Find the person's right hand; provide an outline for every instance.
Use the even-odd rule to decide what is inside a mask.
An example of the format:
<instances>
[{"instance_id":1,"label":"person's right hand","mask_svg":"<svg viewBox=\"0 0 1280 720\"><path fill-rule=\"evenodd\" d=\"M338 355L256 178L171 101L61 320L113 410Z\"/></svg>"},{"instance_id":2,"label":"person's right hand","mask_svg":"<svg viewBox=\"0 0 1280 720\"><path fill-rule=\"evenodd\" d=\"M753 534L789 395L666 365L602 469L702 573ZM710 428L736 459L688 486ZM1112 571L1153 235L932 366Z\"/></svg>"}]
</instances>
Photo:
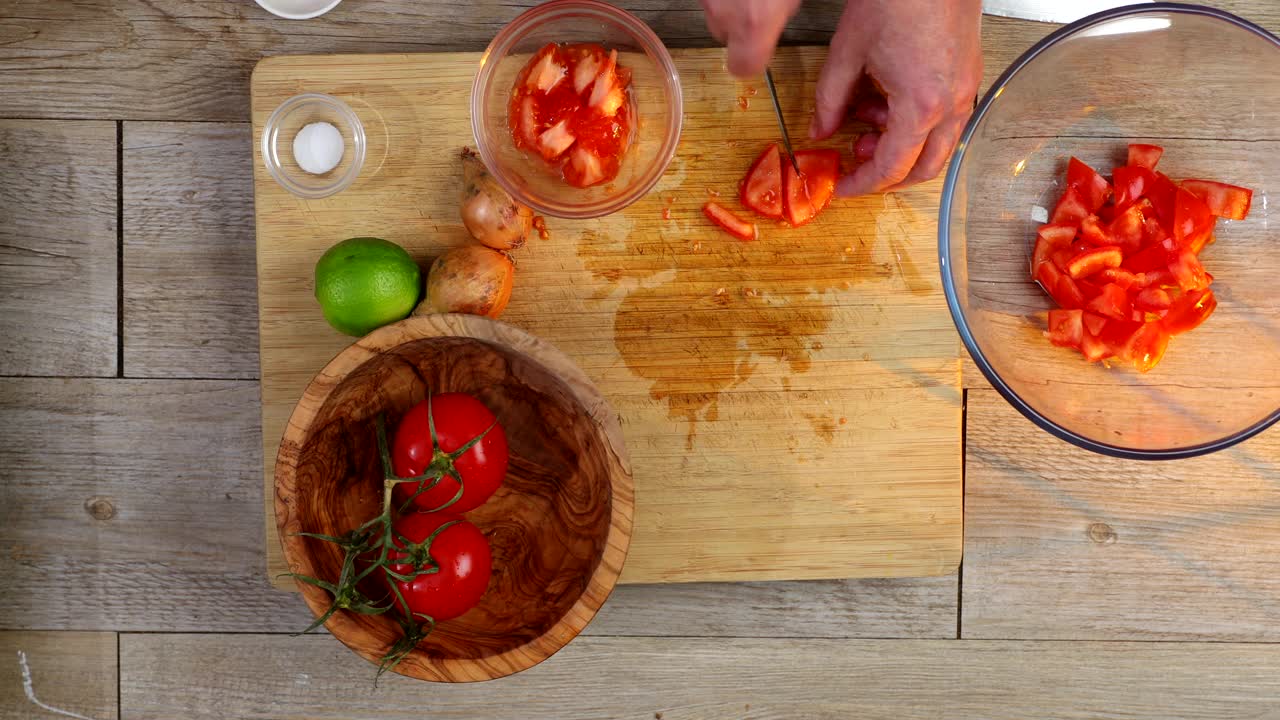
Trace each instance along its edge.
<instances>
[{"instance_id":1,"label":"person's right hand","mask_svg":"<svg viewBox=\"0 0 1280 720\"><path fill-rule=\"evenodd\" d=\"M786 24L799 8L802 0L701 0L710 33L719 41L726 44L728 51L727 65L730 72L739 77L755 76L763 73L770 61Z\"/></svg>"}]
</instances>

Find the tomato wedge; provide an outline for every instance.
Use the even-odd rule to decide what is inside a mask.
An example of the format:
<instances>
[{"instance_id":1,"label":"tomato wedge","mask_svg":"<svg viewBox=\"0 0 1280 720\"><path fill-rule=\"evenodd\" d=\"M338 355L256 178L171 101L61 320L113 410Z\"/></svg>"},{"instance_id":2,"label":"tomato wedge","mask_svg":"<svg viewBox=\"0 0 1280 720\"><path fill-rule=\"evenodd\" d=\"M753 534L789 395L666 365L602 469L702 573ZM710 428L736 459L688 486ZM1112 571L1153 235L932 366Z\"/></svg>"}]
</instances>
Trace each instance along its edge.
<instances>
[{"instance_id":1,"label":"tomato wedge","mask_svg":"<svg viewBox=\"0 0 1280 720\"><path fill-rule=\"evenodd\" d=\"M1135 308L1144 312L1159 313L1169 310L1172 303L1171 297L1167 291L1158 287L1146 287L1139 291L1135 296L1133 303Z\"/></svg>"},{"instance_id":2,"label":"tomato wedge","mask_svg":"<svg viewBox=\"0 0 1280 720\"><path fill-rule=\"evenodd\" d=\"M1135 204L1131 206L1113 220L1108 229L1108 234L1113 244L1121 246L1126 252L1135 252L1141 247L1144 233L1145 221L1140 206Z\"/></svg>"},{"instance_id":3,"label":"tomato wedge","mask_svg":"<svg viewBox=\"0 0 1280 720\"><path fill-rule=\"evenodd\" d=\"M1067 309L1078 309L1084 306L1086 299L1080 289L1072 279L1052 263L1043 263L1037 270L1036 279L1041 285L1060 306Z\"/></svg>"},{"instance_id":4,"label":"tomato wedge","mask_svg":"<svg viewBox=\"0 0 1280 720\"><path fill-rule=\"evenodd\" d=\"M1095 362L1109 358L1114 356L1114 351L1093 332L1087 328L1082 338L1080 349L1083 355L1088 362Z\"/></svg>"},{"instance_id":5,"label":"tomato wedge","mask_svg":"<svg viewBox=\"0 0 1280 720\"><path fill-rule=\"evenodd\" d=\"M1161 320L1166 330L1172 335L1176 335L1191 331L1204 322L1216 309L1218 303L1211 289L1206 289L1198 291L1188 292L1172 302L1167 312Z\"/></svg>"},{"instance_id":6,"label":"tomato wedge","mask_svg":"<svg viewBox=\"0 0 1280 720\"><path fill-rule=\"evenodd\" d=\"M828 205L834 194L836 182L839 176L840 156L837 150L801 150L793 154L803 176L798 176L790 163L783 163L783 177L784 215L793 226L801 226L810 221Z\"/></svg>"},{"instance_id":7,"label":"tomato wedge","mask_svg":"<svg viewBox=\"0 0 1280 720\"><path fill-rule=\"evenodd\" d=\"M1090 213L1095 212L1105 204L1111 192L1111 187L1107 180L1092 168L1075 157L1071 157L1068 164L1067 181L1068 186L1076 189L1085 203Z\"/></svg>"},{"instance_id":8,"label":"tomato wedge","mask_svg":"<svg viewBox=\"0 0 1280 720\"><path fill-rule=\"evenodd\" d=\"M1086 309L1108 318L1125 321L1132 318L1133 309L1128 295L1125 290L1115 283L1109 283L1102 286L1101 293L1086 304Z\"/></svg>"},{"instance_id":9,"label":"tomato wedge","mask_svg":"<svg viewBox=\"0 0 1280 720\"><path fill-rule=\"evenodd\" d=\"M1128 147L1128 158L1127 163L1129 166L1145 168L1149 170L1154 170L1164 151L1162 147L1148 144L1130 144Z\"/></svg>"},{"instance_id":10,"label":"tomato wedge","mask_svg":"<svg viewBox=\"0 0 1280 720\"><path fill-rule=\"evenodd\" d=\"M1173 232L1174 240L1182 247L1189 247L1198 243L1202 245L1207 237L1213 231L1214 217L1206 203L1187 189L1181 187L1176 189Z\"/></svg>"},{"instance_id":11,"label":"tomato wedge","mask_svg":"<svg viewBox=\"0 0 1280 720\"><path fill-rule=\"evenodd\" d=\"M758 234L758 230L755 224L745 221L714 201L709 201L703 207L703 212L706 217L732 235L744 241L756 240Z\"/></svg>"},{"instance_id":12,"label":"tomato wedge","mask_svg":"<svg viewBox=\"0 0 1280 720\"><path fill-rule=\"evenodd\" d=\"M1040 264L1051 261L1054 252L1059 249L1068 247L1076 235L1076 228L1071 225L1057 225L1047 224L1041 226L1037 233L1037 239L1033 251L1031 270L1033 275Z\"/></svg>"},{"instance_id":13,"label":"tomato wedge","mask_svg":"<svg viewBox=\"0 0 1280 720\"><path fill-rule=\"evenodd\" d=\"M1080 237L1086 242L1092 245L1099 246L1111 245L1115 244L1111 238L1108 229L1104 228L1100 219L1097 215L1090 215L1081 221L1079 228Z\"/></svg>"},{"instance_id":14,"label":"tomato wedge","mask_svg":"<svg viewBox=\"0 0 1280 720\"><path fill-rule=\"evenodd\" d=\"M1188 179L1181 182L1181 187L1204 201L1212 215L1233 220L1245 220L1249 213L1252 200L1252 191L1241 187L1213 181L1193 179Z\"/></svg>"},{"instance_id":15,"label":"tomato wedge","mask_svg":"<svg viewBox=\"0 0 1280 720\"><path fill-rule=\"evenodd\" d=\"M740 200L744 206L765 217L773 219L783 218L782 164L780 147L776 143L771 145L756 159L741 185Z\"/></svg>"},{"instance_id":16,"label":"tomato wedge","mask_svg":"<svg viewBox=\"0 0 1280 720\"><path fill-rule=\"evenodd\" d=\"M1054 345L1062 347L1081 348L1083 336L1083 311L1078 309L1074 310L1067 310L1055 309L1048 312L1048 329L1046 335Z\"/></svg>"},{"instance_id":17,"label":"tomato wedge","mask_svg":"<svg viewBox=\"0 0 1280 720\"><path fill-rule=\"evenodd\" d=\"M1107 268L1119 268L1123 260L1122 250L1117 246L1107 246L1086 251L1077 255L1069 261L1067 271L1073 279L1086 278Z\"/></svg>"},{"instance_id":18,"label":"tomato wedge","mask_svg":"<svg viewBox=\"0 0 1280 720\"><path fill-rule=\"evenodd\" d=\"M1169 343L1170 335L1165 329L1160 322L1147 322L1133 334L1124 355L1133 361L1136 369L1142 373L1147 373L1161 361Z\"/></svg>"},{"instance_id":19,"label":"tomato wedge","mask_svg":"<svg viewBox=\"0 0 1280 720\"><path fill-rule=\"evenodd\" d=\"M1124 210L1146 195L1146 188L1155 182L1155 176L1152 170L1144 167L1122 166L1115 169L1113 173L1113 182L1115 193L1115 204L1118 210Z\"/></svg>"},{"instance_id":20,"label":"tomato wedge","mask_svg":"<svg viewBox=\"0 0 1280 720\"><path fill-rule=\"evenodd\" d=\"M1068 187L1054 209L1050 219L1052 224L1077 224L1093 212L1087 204L1085 199L1075 187Z\"/></svg>"},{"instance_id":21,"label":"tomato wedge","mask_svg":"<svg viewBox=\"0 0 1280 720\"><path fill-rule=\"evenodd\" d=\"M1099 335L1108 321L1107 318L1092 312L1083 311L1083 322L1086 332L1095 336Z\"/></svg>"},{"instance_id":22,"label":"tomato wedge","mask_svg":"<svg viewBox=\"0 0 1280 720\"><path fill-rule=\"evenodd\" d=\"M1175 220L1175 198L1178 187L1172 180L1162 173L1156 171L1154 181L1146 188L1147 198L1152 204L1159 220L1167 233L1172 234Z\"/></svg>"},{"instance_id":23,"label":"tomato wedge","mask_svg":"<svg viewBox=\"0 0 1280 720\"><path fill-rule=\"evenodd\" d=\"M1171 256L1169 269L1179 286L1186 291L1202 290L1210 285L1210 279L1195 253L1190 250L1182 250Z\"/></svg>"}]
</instances>

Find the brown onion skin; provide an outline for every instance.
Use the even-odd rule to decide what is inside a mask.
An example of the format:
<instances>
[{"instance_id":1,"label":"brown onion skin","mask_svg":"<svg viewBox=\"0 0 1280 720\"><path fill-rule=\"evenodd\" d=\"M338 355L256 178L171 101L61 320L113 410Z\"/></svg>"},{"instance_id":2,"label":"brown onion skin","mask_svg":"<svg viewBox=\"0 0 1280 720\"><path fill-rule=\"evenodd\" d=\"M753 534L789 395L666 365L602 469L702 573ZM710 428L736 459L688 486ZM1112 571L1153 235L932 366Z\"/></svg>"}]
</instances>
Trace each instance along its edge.
<instances>
[{"instance_id":1,"label":"brown onion skin","mask_svg":"<svg viewBox=\"0 0 1280 720\"><path fill-rule=\"evenodd\" d=\"M447 251L432 263L428 276L426 297L414 314L419 315L431 313L463 313L498 318L506 308L513 290L514 265L508 256L491 248L479 246L464 246Z\"/></svg>"},{"instance_id":2,"label":"brown onion skin","mask_svg":"<svg viewBox=\"0 0 1280 720\"><path fill-rule=\"evenodd\" d=\"M506 251L520 247L525 243L533 224L533 213L531 209L517 202L502 188L488 171L477 153L464 147L461 154L464 182L461 197L461 217L468 232L481 243L496 250Z\"/></svg>"}]
</instances>

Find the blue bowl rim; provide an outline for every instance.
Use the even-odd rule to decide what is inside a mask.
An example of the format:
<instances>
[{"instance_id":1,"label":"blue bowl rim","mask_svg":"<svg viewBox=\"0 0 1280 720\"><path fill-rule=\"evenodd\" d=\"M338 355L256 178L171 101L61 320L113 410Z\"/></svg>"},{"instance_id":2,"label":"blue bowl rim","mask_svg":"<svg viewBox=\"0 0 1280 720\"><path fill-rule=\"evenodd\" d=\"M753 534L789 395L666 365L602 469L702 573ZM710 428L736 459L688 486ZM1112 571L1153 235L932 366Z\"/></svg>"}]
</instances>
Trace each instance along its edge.
<instances>
[{"instance_id":1,"label":"blue bowl rim","mask_svg":"<svg viewBox=\"0 0 1280 720\"><path fill-rule=\"evenodd\" d=\"M951 240L950 229L953 201L960 168L970 141L1000 92L1018 72L1043 52L1059 42L1094 26L1126 17L1162 13L1172 13L1205 16L1221 20L1262 37L1280 48L1280 39L1261 27L1229 12L1200 5L1169 2L1155 2L1116 8L1099 12L1059 28L1032 46L1003 72L978 104L964 130L950 163L941 196L938 224L940 272L949 311L965 346L978 367L994 388L1017 410L1036 425L1058 438L1090 451L1112 457L1137 460L1165 460L1189 458L1208 454L1233 446L1258 434L1280 421L1280 408L1257 423L1220 439L1193 446L1153 450L1134 449L1095 441L1073 432L1047 418L1019 396L994 370L977 343L960 306L950 261Z\"/></svg>"}]
</instances>

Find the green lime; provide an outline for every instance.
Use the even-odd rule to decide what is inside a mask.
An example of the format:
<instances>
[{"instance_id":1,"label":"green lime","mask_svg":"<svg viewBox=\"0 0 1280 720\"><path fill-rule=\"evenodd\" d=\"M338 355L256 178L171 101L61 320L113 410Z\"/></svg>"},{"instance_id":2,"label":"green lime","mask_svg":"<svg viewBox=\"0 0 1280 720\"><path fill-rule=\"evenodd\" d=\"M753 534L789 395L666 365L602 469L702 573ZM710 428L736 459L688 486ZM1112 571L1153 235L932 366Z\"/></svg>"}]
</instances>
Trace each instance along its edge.
<instances>
[{"instance_id":1,"label":"green lime","mask_svg":"<svg viewBox=\"0 0 1280 720\"><path fill-rule=\"evenodd\" d=\"M327 250L317 262L315 270L315 295L326 319L334 329L349 335L362 336L377 328L407 317L417 305L421 292L421 271L417 264L402 247L392 242L374 237L359 237L342 241Z\"/></svg>"}]
</instances>

